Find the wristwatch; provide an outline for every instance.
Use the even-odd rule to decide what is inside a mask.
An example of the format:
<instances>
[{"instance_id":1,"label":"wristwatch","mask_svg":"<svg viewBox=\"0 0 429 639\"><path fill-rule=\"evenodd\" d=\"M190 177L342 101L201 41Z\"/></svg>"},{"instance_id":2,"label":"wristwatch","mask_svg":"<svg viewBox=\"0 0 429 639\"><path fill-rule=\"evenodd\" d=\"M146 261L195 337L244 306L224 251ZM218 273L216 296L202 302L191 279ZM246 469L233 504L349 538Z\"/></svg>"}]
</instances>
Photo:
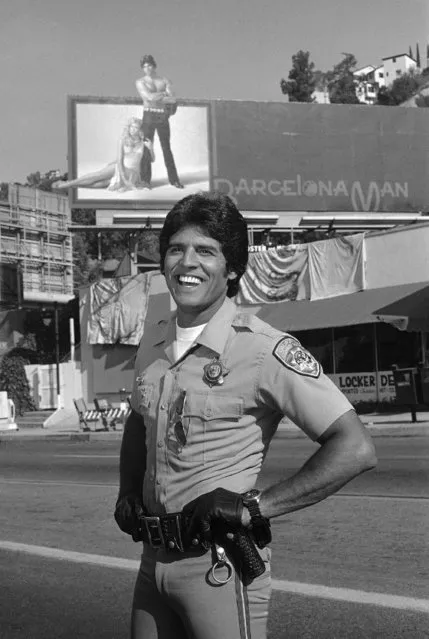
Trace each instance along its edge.
<instances>
[{"instance_id":1,"label":"wristwatch","mask_svg":"<svg viewBox=\"0 0 429 639\"><path fill-rule=\"evenodd\" d=\"M260 510L259 503L261 496L261 492L255 488L242 494L242 501L244 506L248 509L251 519L251 529L257 545L261 549L270 543L272 538L270 522L268 518L263 517Z\"/></svg>"}]
</instances>

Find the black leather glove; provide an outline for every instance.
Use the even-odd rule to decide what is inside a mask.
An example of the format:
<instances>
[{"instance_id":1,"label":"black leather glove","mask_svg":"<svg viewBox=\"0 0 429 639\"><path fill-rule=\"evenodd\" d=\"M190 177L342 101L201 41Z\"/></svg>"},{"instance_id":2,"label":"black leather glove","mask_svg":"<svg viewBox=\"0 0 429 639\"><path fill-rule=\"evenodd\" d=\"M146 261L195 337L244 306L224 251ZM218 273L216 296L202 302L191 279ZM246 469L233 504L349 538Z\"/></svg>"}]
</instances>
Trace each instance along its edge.
<instances>
[{"instance_id":1,"label":"black leather glove","mask_svg":"<svg viewBox=\"0 0 429 639\"><path fill-rule=\"evenodd\" d=\"M243 506L241 494L232 492L222 488L218 488L210 492L200 496L184 506L182 513L190 519L187 525L187 531L188 541L199 538L206 547L213 541L213 530L219 525L232 530L242 527L241 519Z\"/></svg>"},{"instance_id":2,"label":"black leather glove","mask_svg":"<svg viewBox=\"0 0 429 639\"><path fill-rule=\"evenodd\" d=\"M115 520L120 529L124 532L132 536L133 540L137 542L142 540L139 518L143 513L143 507L140 497L136 495L126 495L119 499L116 504L114 515Z\"/></svg>"}]
</instances>

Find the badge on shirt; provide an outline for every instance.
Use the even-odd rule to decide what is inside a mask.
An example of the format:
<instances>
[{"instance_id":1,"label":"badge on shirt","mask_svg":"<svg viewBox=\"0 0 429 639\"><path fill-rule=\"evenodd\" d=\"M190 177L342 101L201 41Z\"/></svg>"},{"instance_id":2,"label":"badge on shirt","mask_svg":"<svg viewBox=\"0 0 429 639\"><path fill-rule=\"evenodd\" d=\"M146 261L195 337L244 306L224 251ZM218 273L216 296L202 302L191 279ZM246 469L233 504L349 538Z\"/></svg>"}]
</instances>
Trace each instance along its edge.
<instances>
[{"instance_id":1,"label":"badge on shirt","mask_svg":"<svg viewBox=\"0 0 429 639\"><path fill-rule=\"evenodd\" d=\"M203 371L204 372L203 379L207 384L211 387L215 385L222 385L224 382L224 377L228 372L223 365L218 359L214 359L209 363L204 366Z\"/></svg>"},{"instance_id":2,"label":"badge on shirt","mask_svg":"<svg viewBox=\"0 0 429 639\"><path fill-rule=\"evenodd\" d=\"M321 366L313 356L306 350L305 350L297 340L289 336L281 339L274 348L273 353L277 360L281 362L287 368L301 375L312 377L317 379L320 375L321 371Z\"/></svg>"}]
</instances>

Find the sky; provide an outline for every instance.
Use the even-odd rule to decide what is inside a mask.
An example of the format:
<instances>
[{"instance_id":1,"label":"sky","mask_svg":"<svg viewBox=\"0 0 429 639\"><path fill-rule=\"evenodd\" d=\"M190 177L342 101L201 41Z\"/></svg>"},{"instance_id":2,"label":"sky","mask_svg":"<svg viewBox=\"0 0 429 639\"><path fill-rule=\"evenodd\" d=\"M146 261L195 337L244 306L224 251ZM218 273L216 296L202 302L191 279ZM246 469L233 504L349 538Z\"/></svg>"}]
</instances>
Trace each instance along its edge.
<instances>
[{"instance_id":1,"label":"sky","mask_svg":"<svg viewBox=\"0 0 429 639\"><path fill-rule=\"evenodd\" d=\"M0 75L2 91L0 102L0 181L24 182L28 173L53 169L67 170L67 120L66 107L68 95L119 97L136 97L135 80L140 74L140 56L150 52L157 60L159 72L172 80L177 96L185 98L283 101L278 82L290 71L292 55L301 49L308 50L316 68L326 71L341 60L343 51L356 55L359 66L380 64L382 57L405 53L418 42L423 62L429 40L429 0L120 0L14 0L3 4L0 26Z\"/></svg>"}]
</instances>

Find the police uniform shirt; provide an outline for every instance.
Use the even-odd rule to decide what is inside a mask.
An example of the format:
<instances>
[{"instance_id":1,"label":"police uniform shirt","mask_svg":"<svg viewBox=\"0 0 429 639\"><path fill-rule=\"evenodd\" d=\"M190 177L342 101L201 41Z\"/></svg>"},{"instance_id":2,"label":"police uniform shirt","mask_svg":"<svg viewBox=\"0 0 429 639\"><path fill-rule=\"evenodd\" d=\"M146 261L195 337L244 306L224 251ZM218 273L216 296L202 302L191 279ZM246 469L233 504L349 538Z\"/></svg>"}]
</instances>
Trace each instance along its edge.
<instances>
[{"instance_id":1,"label":"police uniform shirt","mask_svg":"<svg viewBox=\"0 0 429 639\"><path fill-rule=\"evenodd\" d=\"M143 417L146 434L147 461L143 487L143 500L148 513L155 515L180 511L184 505L198 496L219 487L242 493L254 486L270 442L282 417L286 415L312 439L316 440L337 418L354 407L322 371L320 365L293 337L275 329L254 316L240 312L232 301L226 297L224 304L211 319L197 339L194 346L176 361L174 355L176 316L146 330L136 356L135 379L131 400L132 408ZM216 364L214 377L207 376L208 366Z\"/></svg>"}]
</instances>

